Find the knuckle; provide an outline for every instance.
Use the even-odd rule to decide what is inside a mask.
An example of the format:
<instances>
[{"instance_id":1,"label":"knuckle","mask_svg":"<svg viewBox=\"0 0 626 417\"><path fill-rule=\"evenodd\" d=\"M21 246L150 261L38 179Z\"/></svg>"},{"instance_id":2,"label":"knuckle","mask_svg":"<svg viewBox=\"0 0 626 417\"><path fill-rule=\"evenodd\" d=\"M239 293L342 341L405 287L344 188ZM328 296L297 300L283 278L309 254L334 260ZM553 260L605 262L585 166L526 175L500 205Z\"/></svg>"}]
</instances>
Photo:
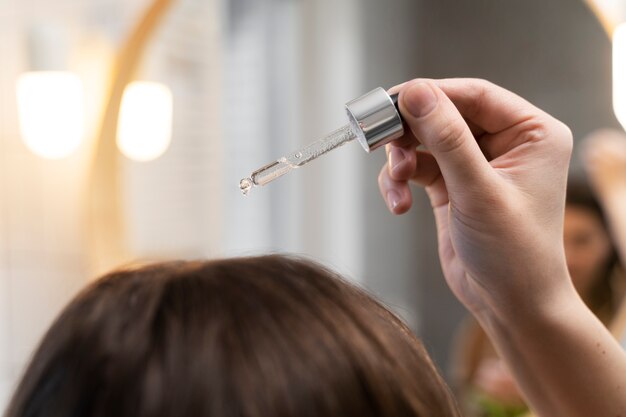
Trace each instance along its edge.
<instances>
[{"instance_id":1,"label":"knuckle","mask_svg":"<svg viewBox=\"0 0 626 417\"><path fill-rule=\"evenodd\" d=\"M478 80L475 84L475 96L473 100L469 106L466 112L467 112L466 116L470 119L476 119L483 109L487 98L488 86L485 85L486 81L482 80Z\"/></svg>"},{"instance_id":2,"label":"knuckle","mask_svg":"<svg viewBox=\"0 0 626 417\"><path fill-rule=\"evenodd\" d=\"M547 120L534 120L526 123L521 132L525 142L543 142L545 146L556 154L569 160L573 149L573 136L569 127L560 121L555 119L549 119Z\"/></svg>"},{"instance_id":3,"label":"knuckle","mask_svg":"<svg viewBox=\"0 0 626 417\"><path fill-rule=\"evenodd\" d=\"M529 143L538 142L542 142L549 138L549 134L545 124L539 121L534 121L526 124L521 130L520 135L524 140L524 142L531 142Z\"/></svg>"},{"instance_id":4,"label":"knuckle","mask_svg":"<svg viewBox=\"0 0 626 417\"><path fill-rule=\"evenodd\" d=\"M475 88L479 90L487 90L492 88L496 85L491 82L485 79L481 78L475 78L471 80L474 85L474 89Z\"/></svg>"},{"instance_id":5,"label":"knuckle","mask_svg":"<svg viewBox=\"0 0 626 417\"><path fill-rule=\"evenodd\" d=\"M378 185L381 191L383 191L385 187L385 178L387 174L388 169L386 163L385 165L381 170L379 174L377 179Z\"/></svg>"},{"instance_id":6,"label":"knuckle","mask_svg":"<svg viewBox=\"0 0 626 417\"><path fill-rule=\"evenodd\" d=\"M550 121L536 121L533 123L529 123L522 132L525 137L528 141L535 142L545 141L550 143L559 151L565 153L571 152L573 145L573 135L569 127L559 120L554 119Z\"/></svg>"},{"instance_id":7,"label":"knuckle","mask_svg":"<svg viewBox=\"0 0 626 417\"><path fill-rule=\"evenodd\" d=\"M558 142L557 142L561 150L566 154L571 155L573 148L573 134L570 128L564 123L560 121L557 121L557 128L559 132L557 136Z\"/></svg>"},{"instance_id":8,"label":"knuckle","mask_svg":"<svg viewBox=\"0 0 626 417\"><path fill-rule=\"evenodd\" d=\"M436 144L434 144L439 152L448 153L458 150L463 144L466 127L463 123L457 120L446 123L444 125L439 131Z\"/></svg>"}]
</instances>

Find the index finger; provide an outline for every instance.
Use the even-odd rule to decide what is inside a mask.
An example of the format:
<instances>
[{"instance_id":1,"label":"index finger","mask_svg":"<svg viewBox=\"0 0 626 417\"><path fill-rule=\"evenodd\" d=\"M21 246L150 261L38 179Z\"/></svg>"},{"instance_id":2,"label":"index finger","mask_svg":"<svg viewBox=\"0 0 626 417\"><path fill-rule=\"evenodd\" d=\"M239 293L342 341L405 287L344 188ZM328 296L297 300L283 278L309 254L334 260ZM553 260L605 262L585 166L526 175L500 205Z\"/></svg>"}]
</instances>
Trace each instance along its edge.
<instances>
[{"instance_id":1,"label":"index finger","mask_svg":"<svg viewBox=\"0 0 626 417\"><path fill-rule=\"evenodd\" d=\"M404 82L393 87L388 90L389 95L399 93L405 87L416 82L424 80L432 81L443 90L457 108L465 120L472 133L477 139L485 133L497 133L541 111L525 100L511 92L485 80L465 78L443 79L439 80L426 78L421 78ZM420 144L419 138L416 138L410 129L406 129L403 136L389 143L390 146L406 148ZM514 111L509 116L504 118L503 109ZM518 102L516 108L511 108L512 100ZM529 106L537 111L533 113L527 113ZM492 117L496 114L501 118L496 120ZM527 112L516 114L518 110Z\"/></svg>"},{"instance_id":2,"label":"index finger","mask_svg":"<svg viewBox=\"0 0 626 417\"><path fill-rule=\"evenodd\" d=\"M484 80L478 79L471 79L455 78L453 79L434 80L435 84L446 94L465 119L491 134L497 133L533 118L545 115L544 112L519 96L503 88Z\"/></svg>"}]
</instances>

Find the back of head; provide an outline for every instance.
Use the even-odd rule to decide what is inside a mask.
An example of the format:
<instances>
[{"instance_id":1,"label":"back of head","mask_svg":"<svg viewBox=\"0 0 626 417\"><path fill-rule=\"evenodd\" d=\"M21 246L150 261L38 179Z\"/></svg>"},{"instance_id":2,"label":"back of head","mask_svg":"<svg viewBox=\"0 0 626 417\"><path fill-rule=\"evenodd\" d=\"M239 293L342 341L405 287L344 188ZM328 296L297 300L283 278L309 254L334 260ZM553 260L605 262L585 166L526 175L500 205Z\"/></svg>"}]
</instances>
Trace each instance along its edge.
<instances>
[{"instance_id":1,"label":"back of head","mask_svg":"<svg viewBox=\"0 0 626 417\"><path fill-rule=\"evenodd\" d=\"M202 417L243 417L456 416L458 412L448 390L419 342L400 320L370 297L316 264L281 256L262 257L206 262L182 262L157 265L109 274L84 291L68 306L48 332L28 368L8 410L7 417L70 416L75 417Z\"/></svg>"}]
</instances>

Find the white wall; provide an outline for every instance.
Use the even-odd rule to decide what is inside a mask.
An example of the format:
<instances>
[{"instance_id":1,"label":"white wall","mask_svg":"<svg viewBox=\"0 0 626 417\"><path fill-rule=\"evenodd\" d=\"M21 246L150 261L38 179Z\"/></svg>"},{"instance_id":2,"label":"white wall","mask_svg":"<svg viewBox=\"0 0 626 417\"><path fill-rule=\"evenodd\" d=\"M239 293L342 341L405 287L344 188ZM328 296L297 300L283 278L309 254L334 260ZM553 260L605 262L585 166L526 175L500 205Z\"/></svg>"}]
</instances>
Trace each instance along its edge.
<instances>
[{"instance_id":1,"label":"white wall","mask_svg":"<svg viewBox=\"0 0 626 417\"><path fill-rule=\"evenodd\" d=\"M96 1L66 0L1 0L0 5L0 52L2 63L0 70L0 409L2 409L15 381L19 376L35 345L58 312L68 300L87 280L84 249L86 241L82 205L87 145L83 146L75 156L61 161L44 161L30 153L20 139L18 132L15 93L15 82L19 74L30 69L27 45L28 30L44 21L64 28L68 35L69 49L75 52L83 46L73 39L87 40L94 35L104 36L112 44L118 41L145 2L122 0ZM80 71L84 64L72 52L67 61L68 69Z\"/></svg>"},{"instance_id":2,"label":"white wall","mask_svg":"<svg viewBox=\"0 0 626 417\"><path fill-rule=\"evenodd\" d=\"M384 153L368 155L354 142L244 197L238 189L238 180L263 165L314 140L345 123L344 103L375 87L402 80L408 71L385 67L390 63L407 66L403 50L388 51L384 59L376 59L385 44L368 50L369 41L389 32L386 25L366 25L379 6L364 0L331 1L221 0L222 14L216 12L217 3L205 0L180 0L147 53L139 78L163 82L172 88L175 102L174 133L171 147L161 159L147 164L123 161L125 206L134 256L142 258L191 258L285 251L302 253L333 267L376 292L415 324L412 293L413 239L394 242L404 249L391 253L386 249L389 241L414 223L398 221L387 214L376 190L376 174ZM102 83L102 72L111 52L123 40L148 0L0 0L0 52L5 62L0 69L0 408L36 343L59 310L88 279L83 192L89 162L86 144L77 155L62 161L43 161L26 150L17 133L14 88L16 75L28 69L25 37L29 26L40 20L62 24L78 41L71 49L79 51L69 65L97 85ZM401 9L389 8L390 18L401 16L411 2L403 0ZM92 135L98 112L93 101L89 109ZM407 33L396 24L395 32Z\"/></svg>"},{"instance_id":3,"label":"white wall","mask_svg":"<svg viewBox=\"0 0 626 417\"><path fill-rule=\"evenodd\" d=\"M285 251L302 253L337 268L357 280L362 280L363 245L361 237L361 162L364 154L357 144L350 144L262 188L254 189L246 199L237 190L237 181L262 166L317 139L347 122L343 104L366 91L360 77L361 60L360 13L359 1L312 1L302 2L234 0L228 3L224 40L225 105L224 110L224 170L223 199L227 212L223 233L224 251L228 254L244 254L271 251Z\"/></svg>"},{"instance_id":4,"label":"white wall","mask_svg":"<svg viewBox=\"0 0 626 417\"><path fill-rule=\"evenodd\" d=\"M174 100L173 131L171 145L165 154L157 160L146 163L131 161L125 158L122 168L127 221L132 252L134 257L151 259L168 258L198 258L215 256L221 249L220 239L224 216L229 212L220 197L223 176L221 110L221 79L220 38L221 24L218 13L218 2L210 0L178 0L162 24L146 52L142 68L137 77L144 80L162 82L172 90Z\"/></svg>"}]
</instances>

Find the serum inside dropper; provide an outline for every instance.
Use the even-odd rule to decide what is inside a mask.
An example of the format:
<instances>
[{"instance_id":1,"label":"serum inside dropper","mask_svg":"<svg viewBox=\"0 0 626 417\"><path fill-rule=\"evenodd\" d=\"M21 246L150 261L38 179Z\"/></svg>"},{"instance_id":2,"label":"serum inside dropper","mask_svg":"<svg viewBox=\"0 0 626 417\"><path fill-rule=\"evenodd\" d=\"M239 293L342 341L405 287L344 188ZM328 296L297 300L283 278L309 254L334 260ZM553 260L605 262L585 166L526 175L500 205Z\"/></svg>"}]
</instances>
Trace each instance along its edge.
<instances>
[{"instance_id":1,"label":"serum inside dropper","mask_svg":"<svg viewBox=\"0 0 626 417\"><path fill-rule=\"evenodd\" d=\"M240 181L240 188L244 195L248 194L254 186L263 186L287 173L293 169L300 167L315 159L352 140L358 138L349 124L340 128L321 139L292 154L283 157L267 165L252 173L249 178L245 178Z\"/></svg>"},{"instance_id":2,"label":"serum inside dropper","mask_svg":"<svg viewBox=\"0 0 626 417\"><path fill-rule=\"evenodd\" d=\"M336 130L325 137L311 144L296 152L283 157L255 171L248 177L241 180L239 184L240 189L244 195L248 195L252 188L265 185L284 175L293 169L298 168L354 139L358 140L367 153L393 140L403 136L404 132L403 122L397 109L398 101L398 94L390 96L383 88L378 88L346 104L346 109L350 123Z\"/></svg>"}]
</instances>

